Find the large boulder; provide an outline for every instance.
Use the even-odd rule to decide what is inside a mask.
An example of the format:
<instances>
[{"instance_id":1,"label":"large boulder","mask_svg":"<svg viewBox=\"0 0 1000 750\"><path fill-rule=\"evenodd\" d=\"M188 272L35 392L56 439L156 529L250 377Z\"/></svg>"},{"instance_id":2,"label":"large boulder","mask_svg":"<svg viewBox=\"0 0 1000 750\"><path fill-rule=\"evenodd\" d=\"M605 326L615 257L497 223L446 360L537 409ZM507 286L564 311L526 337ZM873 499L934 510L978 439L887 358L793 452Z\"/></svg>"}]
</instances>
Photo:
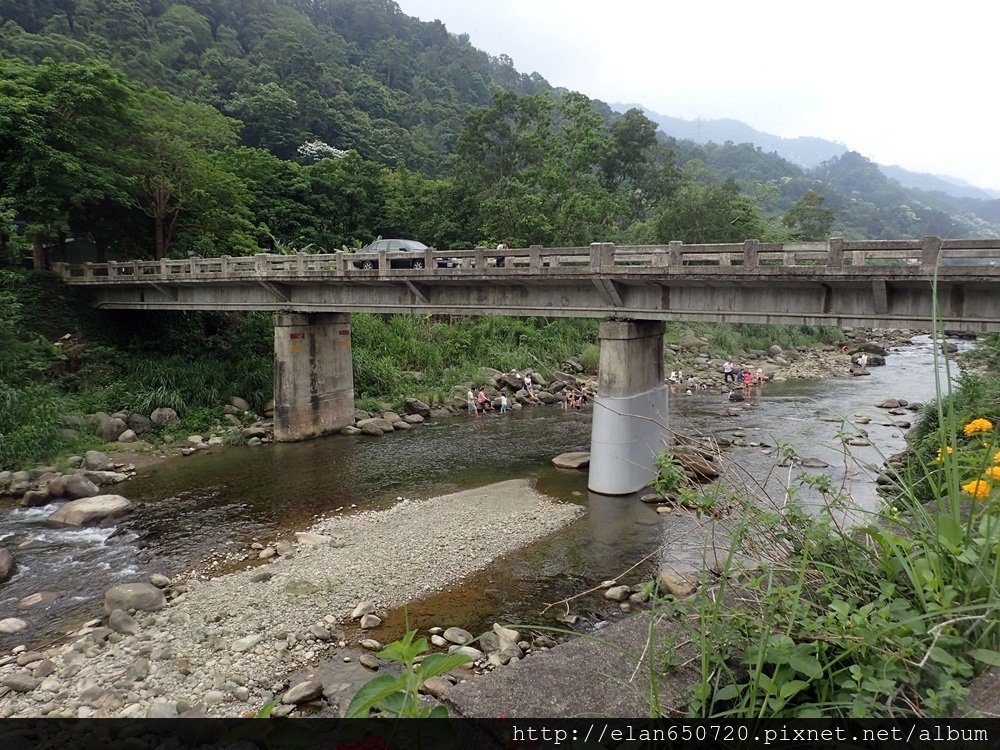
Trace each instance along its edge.
<instances>
[{"instance_id":1,"label":"large boulder","mask_svg":"<svg viewBox=\"0 0 1000 750\"><path fill-rule=\"evenodd\" d=\"M392 432L394 428L390 422L383 418L378 417L358 421L355 426L364 431L366 426L372 425L378 428L383 433L388 432Z\"/></svg>"},{"instance_id":2,"label":"large boulder","mask_svg":"<svg viewBox=\"0 0 1000 750\"><path fill-rule=\"evenodd\" d=\"M130 610L149 611L155 611L166 607L166 598L161 590L149 583L129 583L115 586L106 592L104 600L105 613L109 615L117 609L126 612Z\"/></svg>"},{"instance_id":3,"label":"large boulder","mask_svg":"<svg viewBox=\"0 0 1000 750\"><path fill-rule=\"evenodd\" d=\"M674 455L684 468L699 478L708 479L712 479L719 476L719 470L708 457L701 452L696 450L688 449L679 446L674 448Z\"/></svg>"},{"instance_id":4,"label":"large boulder","mask_svg":"<svg viewBox=\"0 0 1000 750\"><path fill-rule=\"evenodd\" d=\"M128 428L134 432L138 437L149 431L153 428L153 424L151 420L143 415L139 414L133 414L128 417L127 424Z\"/></svg>"},{"instance_id":5,"label":"large boulder","mask_svg":"<svg viewBox=\"0 0 1000 750\"><path fill-rule=\"evenodd\" d=\"M75 499L90 498L100 494L99 486L82 474L73 474L65 477L63 494Z\"/></svg>"},{"instance_id":6,"label":"large boulder","mask_svg":"<svg viewBox=\"0 0 1000 750\"><path fill-rule=\"evenodd\" d=\"M251 409L250 404L244 399L237 396L233 396L230 400L229 404L235 408L241 411L250 411Z\"/></svg>"},{"instance_id":7,"label":"large boulder","mask_svg":"<svg viewBox=\"0 0 1000 750\"><path fill-rule=\"evenodd\" d=\"M179 417L174 409L166 407L161 407L156 409L151 413L150 418L153 424L160 426L172 425L179 422Z\"/></svg>"},{"instance_id":8,"label":"large boulder","mask_svg":"<svg viewBox=\"0 0 1000 750\"><path fill-rule=\"evenodd\" d=\"M99 495L69 502L61 507L46 520L50 525L79 526L85 526L106 525L129 512L134 508L133 503L123 496L117 495Z\"/></svg>"},{"instance_id":9,"label":"large boulder","mask_svg":"<svg viewBox=\"0 0 1000 750\"><path fill-rule=\"evenodd\" d=\"M46 485L46 491L51 499L59 498L65 495L67 477L60 475L48 481Z\"/></svg>"},{"instance_id":10,"label":"large boulder","mask_svg":"<svg viewBox=\"0 0 1000 750\"><path fill-rule=\"evenodd\" d=\"M0 548L0 582L4 582L13 576L17 568L17 564L12 554L6 548Z\"/></svg>"},{"instance_id":11,"label":"large boulder","mask_svg":"<svg viewBox=\"0 0 1000 750\"><path fill-rule=\"evenodd\" d=\"M92 450L86 452L83 461L83 465L84 469L101 471L107 469L111 463L110 457L106 454L99 451Z\"/></svg>"},{"instance_id":12,"label":"large boulder","mask_svg":"<svg viewBox=\"0 0 1000 750\"><path fill-rule=\"evenodd\" d=\"M409 415L418 415L424 418L429 417L431 409L429 405L417 398L406 398L404 406L404 411Z\"/></svg>"},{"instance_id":13,"label":"large boulder","mask_svg":"<svg viewBox=\"0 0 1000 750\"><path fill-rule=\"evenodd\" d=\"M110 417L101 420L97 429L98 435L104 442L112 442L116 441L122 433L126 431L127 427L124 421L117 417Z\"/></svg>"},{"instance_id":14,"label":"large boulder","mask_svg":"<svg viewBox=\"0 0 1000 750\"><path fill-rule=\"evenodd\" d=\"M579 452L572 452L561 454L552 459L552 463L558 468L573 469L580 469L589 466L590 460L590 455L589 451L583 451Z\"/></svg>"}]
</instances>

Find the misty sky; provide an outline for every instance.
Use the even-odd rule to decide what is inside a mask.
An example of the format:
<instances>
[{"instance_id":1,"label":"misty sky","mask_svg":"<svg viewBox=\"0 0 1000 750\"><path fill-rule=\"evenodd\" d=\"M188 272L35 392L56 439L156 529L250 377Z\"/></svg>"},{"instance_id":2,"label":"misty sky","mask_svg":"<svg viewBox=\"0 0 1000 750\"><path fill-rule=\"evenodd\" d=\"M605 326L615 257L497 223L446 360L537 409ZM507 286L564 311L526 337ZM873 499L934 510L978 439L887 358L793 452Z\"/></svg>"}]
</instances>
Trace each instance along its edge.
<instances>
[{"instance_id":1,"label":"misty sky","mask_svg":"<svg viewBox=\"0 0 1000 750\"><path fill-rule=\"evenodd\" d=\"M1000 190L1000 156L995 142L1000 106L996 80L1000 48L994 41L1000 27L1000 6L988 0L916 3L893 0L844 0L824 4L767 0L753 2L624 0L600 3L582 0L397 0L404 13L426 20L441 19L452 33L467 33L474 45L492 54L509 54L520 72L538 72L551 82L608 102L636 102L663 114L687 118L736 118L764 131L787 137L813 135L842 143L881 163L958 177L979 186Z\"/></svg>"}]
</instances>

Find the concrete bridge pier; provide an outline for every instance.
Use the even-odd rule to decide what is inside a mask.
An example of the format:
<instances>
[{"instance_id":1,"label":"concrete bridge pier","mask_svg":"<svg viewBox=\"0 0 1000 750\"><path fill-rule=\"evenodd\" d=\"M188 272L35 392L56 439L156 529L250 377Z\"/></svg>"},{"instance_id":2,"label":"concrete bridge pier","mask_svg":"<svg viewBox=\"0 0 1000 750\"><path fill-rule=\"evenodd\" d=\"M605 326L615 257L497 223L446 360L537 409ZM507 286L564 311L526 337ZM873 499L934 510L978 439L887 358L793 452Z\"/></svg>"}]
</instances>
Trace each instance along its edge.
<instances>
[{"instance_id":1,"label":"concrete bridge pier","mask_svg":"<svg viewBox=\"0 0 1000 750\"><path fill-rule=\"evenodd\" d=\"M608 495L621 495L633 493L648 485L656 474L655 458L668 444L668 388L664 381L664 322L652 320L604 321L600 327L600 369L599 394L594 403L588 487L591 491Z\"/></svg>"},{"instance_id":2,"label":"concrete bridge pier","mask_svg":"<svg viewBox=\"0 0 1000 750\"><path fill-rule=\"evenodd\" d=\"M276 441L287 442L309 439L333 432L346 425L353 424L354 401L350 314L337 313L290 314L277 312L274 316L274 352L275 360L274 383L274 433Z\"/></svg>"}]
</instances>

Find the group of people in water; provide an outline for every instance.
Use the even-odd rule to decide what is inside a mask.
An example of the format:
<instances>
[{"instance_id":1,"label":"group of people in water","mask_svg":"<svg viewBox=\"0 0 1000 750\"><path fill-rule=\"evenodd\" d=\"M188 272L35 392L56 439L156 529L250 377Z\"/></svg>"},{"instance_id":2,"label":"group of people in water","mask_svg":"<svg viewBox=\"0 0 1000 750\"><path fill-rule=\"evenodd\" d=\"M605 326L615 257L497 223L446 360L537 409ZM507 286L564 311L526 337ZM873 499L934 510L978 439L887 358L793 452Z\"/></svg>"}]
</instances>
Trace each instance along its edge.
<instances>
[{"instance_id":1,"label":"group of people in water","mask_svg":"<svg viewBox=\"0 0 1000 750\"><path fill-rule=\"evenodd\" d=\"M510 411L510 403L506 393L501 392L499 396L499 407L495 405L492 399L487 395L485 385L476 392L472 387L467 391L467 407L469 413L476 416L480 414L498 410L501 414ZM564 409L581 409L587 400L587 395L582 392L576 392L564 388L560 406ZM534 393L534 385L530 373L523 376L523 387L530 400L537 403L538 400Z\"/></svg>"},{"instance_id":2,"label":"group of people in water","mask_svg":"<svg viewBox=\"0 0 1000 750\"><path fill-rule=\"evenodd\" d=\"M735 385L742 385L744 393L749 395L751 388L757 386L762 386L764 379L763 369L758 367L755 371L751 368L738 367L732 362L727 360L723 366L724 385L731 382ZM691 375L685 377L682 371L671 371L668 380L671 392L675 392L682 386L686 386L688 396L699 390L708 390L708 384Z\"/></svg>"}]
</instances>

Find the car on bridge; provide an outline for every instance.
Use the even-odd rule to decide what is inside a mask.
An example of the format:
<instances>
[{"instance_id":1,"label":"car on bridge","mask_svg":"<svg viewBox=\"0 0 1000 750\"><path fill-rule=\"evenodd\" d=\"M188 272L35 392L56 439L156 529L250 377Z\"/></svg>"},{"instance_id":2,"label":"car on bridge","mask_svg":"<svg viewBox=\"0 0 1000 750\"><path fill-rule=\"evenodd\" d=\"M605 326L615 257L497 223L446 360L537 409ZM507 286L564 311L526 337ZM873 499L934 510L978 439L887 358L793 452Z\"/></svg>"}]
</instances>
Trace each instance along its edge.
<instances>
[{"instance_id":1,"label":"car on bridge","mask_svg":"<svg viewBox=\"0 0 1000 750\"><path fill-rule=\"evenodd\" d=\"M376 253L383 250L392 253L406 252L420 255L411 259L403 258L395 258L390 261L390 268L402 268L421 269L425 267L425 258L424 254L429 248L424 243L409 239L379 239L362 248L358 253ZM438 268L458 268L459 260L455 258L444 258L440 257L435 259ZM352 262L355 268L366 269L374 269L378 267L378 260L371 258Z\"/></svg>"}]
</instances>

